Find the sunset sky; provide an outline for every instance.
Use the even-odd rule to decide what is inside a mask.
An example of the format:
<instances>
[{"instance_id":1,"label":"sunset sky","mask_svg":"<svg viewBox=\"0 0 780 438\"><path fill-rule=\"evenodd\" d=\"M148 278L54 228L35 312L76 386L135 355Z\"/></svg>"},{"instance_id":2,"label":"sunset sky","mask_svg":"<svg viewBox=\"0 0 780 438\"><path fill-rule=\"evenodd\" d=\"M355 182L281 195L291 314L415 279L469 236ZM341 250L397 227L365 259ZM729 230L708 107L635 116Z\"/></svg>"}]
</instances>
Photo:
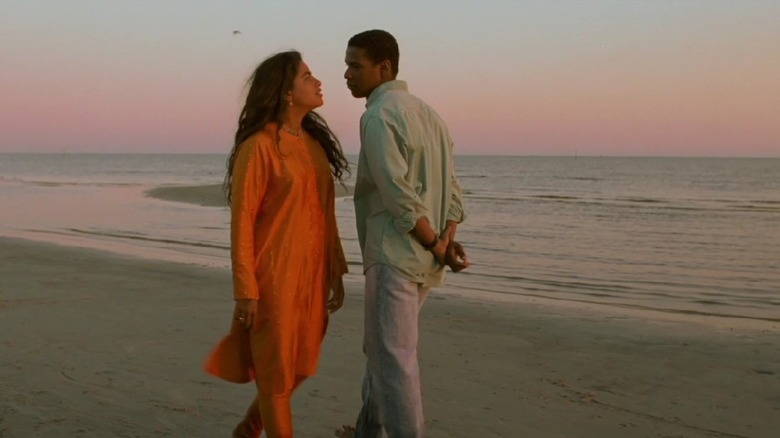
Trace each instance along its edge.
<instances>
[{"instance_id":1,"label":"sunset sky","mask_svg":"<svg viewBox=\"0 0 780 438\"><path fill-rule=\"evenodd\" d=\"M460 154L565 155L780 156L780 1L628 1L411 0L381 1L242 1L0 0L0 152L169 152L226 153L230 148L247 77L262 59L278 50L299 49L315 75L322 79L326 103L321 110L349 153L358 152L358 122L365 101L352 98L344 84L344 52L350 35L377 27L394 33L401 47L400 79L408 81L411 90L432 104L448 123Z\"/></svg>"}]
</instances>

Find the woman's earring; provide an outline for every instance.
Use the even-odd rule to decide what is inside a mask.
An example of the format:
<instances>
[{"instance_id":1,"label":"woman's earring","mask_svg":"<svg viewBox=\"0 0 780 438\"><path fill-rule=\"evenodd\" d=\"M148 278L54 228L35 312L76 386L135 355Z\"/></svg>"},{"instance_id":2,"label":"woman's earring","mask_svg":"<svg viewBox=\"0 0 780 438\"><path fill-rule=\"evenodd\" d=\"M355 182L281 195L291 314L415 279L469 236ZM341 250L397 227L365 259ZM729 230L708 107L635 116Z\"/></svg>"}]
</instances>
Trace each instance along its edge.
<instances>
[{"instance_id":1,"label":"woman's earring","mask_svg":"<svg viewBox=\"0 0 780 438\"><path fill-rule=\"evenodd\" d=\"M289 101L289 106L292 106L293 104L292 100Z\"/></svg>"}]
</instances>

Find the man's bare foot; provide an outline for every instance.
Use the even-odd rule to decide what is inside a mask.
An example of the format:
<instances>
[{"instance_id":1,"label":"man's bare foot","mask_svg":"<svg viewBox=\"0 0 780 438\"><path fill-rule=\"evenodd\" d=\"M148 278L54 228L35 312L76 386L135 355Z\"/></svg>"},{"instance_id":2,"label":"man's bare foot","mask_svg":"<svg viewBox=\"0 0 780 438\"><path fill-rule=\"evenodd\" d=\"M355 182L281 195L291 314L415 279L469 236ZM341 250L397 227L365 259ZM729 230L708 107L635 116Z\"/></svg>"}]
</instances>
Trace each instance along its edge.
<instances>
[{"instance_id":1,"label":"man's bare foot","mask_svg":"<svg viewBox=\"0 0 780 438\"><path fill-rule=\"evenodd\" d=\"M355 428L351 426L347 425L343 425L342 428L335 431L335 436L339 438L354 438L355 434Z\"/></svg>"}]
</instances>

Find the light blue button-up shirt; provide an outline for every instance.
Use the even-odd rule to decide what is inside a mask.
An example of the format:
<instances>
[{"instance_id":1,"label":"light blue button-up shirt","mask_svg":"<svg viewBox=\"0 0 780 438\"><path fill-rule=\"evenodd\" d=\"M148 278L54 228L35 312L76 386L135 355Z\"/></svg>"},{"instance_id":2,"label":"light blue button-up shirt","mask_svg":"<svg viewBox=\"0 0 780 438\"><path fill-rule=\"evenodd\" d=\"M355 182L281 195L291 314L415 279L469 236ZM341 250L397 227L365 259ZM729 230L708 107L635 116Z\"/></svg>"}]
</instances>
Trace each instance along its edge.
<instances>
[{"instance_id":1,"label":"light blue button-up shirt","mask_svg":"<svg viewBox=\"0 0 780 438\"><path fill-rule=\"evenodd\" d=\"M361 143L354 196L358 234L363 260L364 271L378 262L390 266L407 279L431 287L443 285L445 268L410 234L420 216L426 216L435 231L442 232L448 219L461 223L465 218L461 189L455 175L452 140L444 122L434 110L419 98L409 93L406 82L395 80L378 86L368 98L360 127Z\"/></svg>"}]
</instances>

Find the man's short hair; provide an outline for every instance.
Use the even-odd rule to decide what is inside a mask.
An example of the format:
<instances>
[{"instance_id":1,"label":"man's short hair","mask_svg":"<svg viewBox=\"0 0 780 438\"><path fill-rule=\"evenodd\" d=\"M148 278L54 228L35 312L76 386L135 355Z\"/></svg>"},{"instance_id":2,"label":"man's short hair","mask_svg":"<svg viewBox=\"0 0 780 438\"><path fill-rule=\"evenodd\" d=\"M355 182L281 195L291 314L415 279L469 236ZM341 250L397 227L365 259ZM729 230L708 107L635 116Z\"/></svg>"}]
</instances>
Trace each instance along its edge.
<instances>
[{"instance_id":1,"label":"man's short hair","mask_svg":"<svg viewBox=\"0 0 780 438\"><path fill-rule=\"evenodd\" d=\"M356 47L364 50L367 57L374 63L379 63L385 60L390 61L393 78L397 76L398 72L399 58L399 48L396 40L390 33L383 30L374 29L359 33L351 37L348 42L348 47Z\"/></svg>"}]
</instances>

